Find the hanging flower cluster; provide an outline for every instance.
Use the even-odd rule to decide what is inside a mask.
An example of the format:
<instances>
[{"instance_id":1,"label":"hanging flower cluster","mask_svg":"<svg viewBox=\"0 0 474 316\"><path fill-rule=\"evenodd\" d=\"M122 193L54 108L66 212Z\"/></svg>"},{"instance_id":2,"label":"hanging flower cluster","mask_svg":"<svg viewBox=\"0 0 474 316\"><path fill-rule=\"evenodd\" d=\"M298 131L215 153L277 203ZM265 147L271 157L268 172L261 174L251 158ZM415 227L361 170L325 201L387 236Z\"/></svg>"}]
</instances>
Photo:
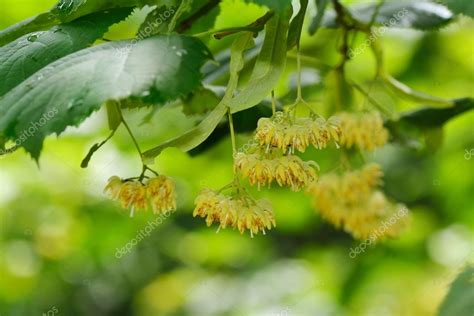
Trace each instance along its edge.
<instances>
[{"instance_id":1,"label":"hanging flower cluster","mask_svg":"<svg viewBox=\"0 0 474 316\"><path fill-rule=\"evenodd\" d=\"M255 200L245 192L238 192L229 196L224 195L209 189L204 189L196 199L194 204L196 205L193 216L205 217L208 227L214 222L219 222L219 229L229 226L238 229L242 234L245 230L249 230L251 236L260 232L265 233L265 229L269 230L276 225L271 204L269 200L265 199Z\"/></svg>"},{"instance_id":2,"label":"hanging flower cluster","mask_svg":"<svg viewBox=\"0 0 474 316\"><path fill-rule=\"evenodd\" d=\"M348 172L342 175L332 174L325 175L309 186L307 191L314 197L315 206L326 220L352 234L355 238L364 239L368 237L376 231L384 221L390 221L390 225L384 229L378 238L392 237L396 236L403 227L407 220L406 212L404 211L402 216L398 216L400 210L406 210L405 205L391 203L382 192L376 189L381 185L381 181L383 174L380 168L377 164L368 164L360 170ZM392 220L395 215L396 221Z\"/></svg>"},{"instance_id":3,"label":"hanging flower cluster","mask_svg":"<svg viewBox=\"0 0 474 316\"><path fill-rule=\"evenodd\" d=\"M137 210L146 210L151 209L155 213L162 213L174 210L176 209L175 188L173 181L162 175L149 179L145 184L137 180L123 180L116 176L112 176L109 180L104 190L111 198L120 202L122 207L131 210L132 217L136 209Z\"/></svg>"},{"instance_id":4,"label":"hanging flower cluster","mask_svg":"<svg viewBox=\"0 0 474 316\"><path fill-rule=\"evenodd\" d=\"M298 191L317 180L317 172L320 168L315 161L304 161L294 154L295 149L303 153L310 144L319 149L325 148L331 138L336 141L341 137L336 118L331 118L327 121L321 118L296 118L289 112L276 112L272 118L263 118L259 120L255 136L256 143L246 153L240 152L234 156L234 170L244 178L248 178L251 185L264 186L276 182L280 186L289 187L294 191Z\"/></svg>"},{"instance_id":5,"label":"hanging flower cluster","mask_svg":"<svg viewBox=\"0 0 474 316\"><path fill-rule=\"evenodd\" d=\"M293 154L297 150L303 153L307 147L311 145L318 149L322 149L326 147L331 138L335 141L338 141L341 133L337 118L332 117L327 120L320 117L316 118L306 117L292 118L288 112L278 112L271 118L261 118L258 122L255 138L259 145L268 149L272 147L279 149L285 154L289 153Z\"/></svg>"},{"instance_id":6,"label":"hanging flower cluster","mask_svg":"<svg viewBox=\"0 0 474 316\"><path fill-rule=\"evenodd\" d=\"M262 185L266 185L270 186L272 182L276 181L279 186L289 187L294 191L298 191L310 183L316 180L317 177L315 169L319 170L319 166L313 161L304 161L297 156L291 155L268 159L261 155L257 154L251 154L237 153L235 156L234 170L240 173L244 178L248 178L251 185L257 185L259 190Z\"/></svg>"},{"instance_id":7,"label":"hanging flower cluster","mask_svg":"<svg viewBox=\"0 0 474 316\"><path fill-rule=\"evenodd\" d=\"M344 147L349 148L356 146L360 149L370 151L382 146L387 142L389 133L384 127L383 120L379 112L356 113L342 112L336 115L339 119L341 132L340 143Z\"/></svg>"}]
</instances>

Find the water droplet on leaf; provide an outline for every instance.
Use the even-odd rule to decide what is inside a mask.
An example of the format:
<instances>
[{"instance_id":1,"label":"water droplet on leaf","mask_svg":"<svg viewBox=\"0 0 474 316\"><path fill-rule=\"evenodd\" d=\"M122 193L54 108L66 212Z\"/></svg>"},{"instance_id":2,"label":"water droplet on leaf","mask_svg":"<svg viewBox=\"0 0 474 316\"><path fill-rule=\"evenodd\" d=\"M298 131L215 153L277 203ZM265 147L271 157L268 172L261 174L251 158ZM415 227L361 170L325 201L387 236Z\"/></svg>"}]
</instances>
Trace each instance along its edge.
<instances>
[{"instance_id":1,"label":"water droplet on leaf","mask_svg":"<svg viewBox=\"0 0 474 316\"><path fill-rule=\"evenodd\" d=\"M27 39L27 40L31 42L35 42L37 40L38 36L37 34L32 34L28 36Z\"/></svg>"}]
</instances>

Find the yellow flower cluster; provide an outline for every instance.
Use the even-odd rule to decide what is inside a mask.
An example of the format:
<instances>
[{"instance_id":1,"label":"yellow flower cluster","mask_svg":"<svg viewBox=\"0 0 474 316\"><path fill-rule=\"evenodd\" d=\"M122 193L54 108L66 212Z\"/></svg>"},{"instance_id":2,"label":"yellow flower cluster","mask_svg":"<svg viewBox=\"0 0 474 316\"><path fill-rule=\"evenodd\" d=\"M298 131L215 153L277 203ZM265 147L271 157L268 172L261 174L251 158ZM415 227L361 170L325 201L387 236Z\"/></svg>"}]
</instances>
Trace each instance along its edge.
<instances>
[{"instance_id":1,"label":"yellow flower cluster","mask_svg":"<svg viewBox=\"0 0 474 316\"><path fill-rule=\"evenodd\" d=\"M379 166L375 164L369 164L360 170L349 172L341 176L334 174L329 174L321 177L319 181L312 184L308 187L308 192L314 196L316 207L324 218L333 224L337 227L341 227L358 239L365 239L378 232L378 230L385 221L390 220L390 223L376 239L396 236L407 220L406 212L400 216L399 211L407 209L401 204L396 205L392 204L381 191L376 190L380 185L383 174ZM398 218L392 223L393 216Z\"/></svg>"},{"instance_id":2,"label":"yellow flower cluster","mask_svg":"<svg viewBox=\"0 0 474 316\"><path fill-rule=\"evenodd\" d=\"M340 144L348 148L355 146L361 149L371 151L384 145L387 141L389 135L387 129L384 128L382 116L378 112L362 113L351 113L343 112L336 115L340 121L341 135L340 140Z\"/></svg>"},{"instance_id":3,"label":"yellow flower cluster","mask_svg":"<svg viewBox=\"0 0 474 316\"><path fill-rule=\"evenodd\" d=\"M258 154L254 154L236 153L234 161L234 170L242 175L243 178L248 178L251 185L257 185L259 190L261 186L270 185L274 180L281 186L290 187L294 192L299 190L317 179L315 168L319 169L319 166L313 161L304 161L297 156L291 155L278 157L273 159L267 159Z\"/></svg>"},{"instance_id":4,"label":"yellow flower cluster","mask_svg":"<svg viewBox=\"0 0 474 316\"><path fill-rule=\"evenodd\" d=\"M135 210L147 210L148 208L152 209L154 213L162 213L176 209L176 204L174 183L168 178L163 175L149 179L146 185L138 181L127 180L125 181L116 176L110 178L104 190L111 198L120 202L122 207L126 209L131 209L131 214L132 216Z\"/></svg>"},{"instance_id":5,"label":"yellow flower cluster","mask_svg":"<svg viewBox=\"0 0 474 316\"><path fill-rule=\"evenodd\" d=\"M245 230L249 230L252 237L260 231L265 235L265 229L269 230L276 225L271 204L269 200L265 199L255 200L249 196L244 194L236 195L232 197L221 194L209 189L204 189L196 199L195 202L196 207L192 216L206 217L206 222L209 227L214 222L220 223L219 229L229 226L238 229L242 234Z\"/></svg>"},{"instance_id":6,"label":"yellow flower cluster","mask_svg":"<svg viewBox=\"0 0 474 316\"><path fill-rule=\"evenodd\" d=\"M277 112L273 118L261 118L258 122L255 138L259 145L268 148L272 147L280 149L285 153L294 153L295 149L303 153L310 144L319 149L325 148L331 138L335 141L338 141L341 132L340 131L337 118L332 117L327 120L320 118L313 119L308 117L290 119L289 113Z\"/></svg>"}]
</instances>

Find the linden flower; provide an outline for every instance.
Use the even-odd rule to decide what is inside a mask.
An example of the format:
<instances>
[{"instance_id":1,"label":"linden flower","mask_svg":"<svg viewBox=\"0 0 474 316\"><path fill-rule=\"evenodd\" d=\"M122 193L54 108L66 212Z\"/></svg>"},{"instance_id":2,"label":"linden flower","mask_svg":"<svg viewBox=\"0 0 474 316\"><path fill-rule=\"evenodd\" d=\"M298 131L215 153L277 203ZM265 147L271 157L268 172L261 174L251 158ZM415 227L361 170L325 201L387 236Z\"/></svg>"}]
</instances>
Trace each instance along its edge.
<instances>
[{"instance_id":1,"label":"linden flower","mask_svg":"<svg viewBox=\"0 0 474 316\"><path fill-rule=\"evenodd\" d=\"M389 135L387 129L384 128L382 116L378 112L362 113L350 113L344 112L337 115L340 120L341 135L340 140L340 144L348 148L356 146L364 150L372 151L378 147L383 146L387 141Z\"/></svg>"},{"instance_id":2,"label":"linden flower","mask_svg":"<svg viewBox=\"0 0 474 316\"><path fill-rule=\"evenodd\" d=\"M220 223L219 228L225 228L228 226L238 229L242 234L245 230L249 230L251 237L261 231L265 235L265 229L270 229L276 225L271 204L268 200L264 199L259 200L255 200L244 194L237 195L233 197L221 194L209 189L204 189L195 201L196 207L192 216L206 217L206 223L208 227L214 222Z\"/></svg>"},{"instance_id":3,"label":"linden flower","mask_svg":"<svg viewBox=\"0 0 474 316\"><path fill-rule=\"evenodd\" d=\"M383 174L380 168L377 164L369 164L360 170L352 171L340 176L335 174L329 174L324 176L317 182L312 183L308 188L308 192L312 194L315 198L315 204L322 217L337 227L341 227L346 231L352 234L355 238L364 239L375 233L385 221L390 220L390 225L384 225L383 232L378 234L377 239L396 236L406 221L406 216L398 216L394 222L392 218L397 214L397 210L406 209L403 205L395 205L388 201L388 200L382 192L375 190L381 183L381 179Z\"/></svg>"},{"instance_id":4,"label":"linden flower","mask_svg":"<svg viewBox=\"0 0 474 316\"><path fill-rule=\"evenodd\" d=\"M119 202L120 201L122 207L126 209L131 208L131 216L133 216L134 211L138 209L146 209L147 205L146 190L145 186L142 183L133 181L127 181L122 184L118 197Z\"/></svg>"},{"instance_id":5,"label":"linden flower","mask_svg":"<svg viewBox=\"0 0 474 316\"><path fill-rule=\"evenodd\" d=\"M113 176L109 178L108 183L103 191L107 194L113 199L118 199L119 194L122 186L122 180L117 176Z\"/></svg>"},{"instance_id":6,"label":"linden flower","mask_svg":"<svg viewBox=\"0 0 474 316\"><path fill-rule=\"evenodd\" d=\"M363 239L372 238L376 240L382 240L391 237L396 237L409 221L408 210L403 204L394 204L388 201L385 195L379 191L374 191L366 202L365 206L352 209L350 215L344 223L344 230L350 233L357 239Z\"/></svg>"},{"instance_id":7,"label":"linden flower","mask_svg":"<svg viewBox=\"0 0 474 316\"><path fill-rule=\"evenodd\" d=\"M133 180L123 180L116 176L112 176L109 180L104 190L113 200L119 201L122 207L131 210L131 216L133 216L135 210L146 210L151 206L154 213L160 213L177 209L174 190L174 184L171 180L164 176L160 176L150 179L146 184Z\"/></svg>"},{"instance_id":8,"label":"linden flower","mask_svg":"<svg viewBox=\"0 0 474 316\"><path fill-rule=\"evenodd\" d=\"M173 181L166 177L162 175L151 179L147 182L147 196L149 200L154 213L161 213L177 209L176 208L175 187Z\"/></svg>"},{"instance_id":9,"label":"linden flower","mask_svg":"<svg viewBox=\"0 0 474 316\"><path fill-rule=\"evenodd\" d=\"M271 159L262 158L259 154L252 154L236 153L234 166L235 172L240 172L243 178L248 178L251 185L257 185L259 190L262 185L266 185L270 186L274 180L281 186L285 186L290 187L293 191L297 191L316 180L317 176L315 169L320 167L313 161L306 162L297 156L289 155Z\"/></svg>"},{"instance_id":10,"label":"linden flower","mask_svg":"<svg viewBox=\"0 0 474 316\"><path fill-rule=\"evenodd\" d=\"M298 118L291 120L287 114L281 112L277 112L274 118L261 118L258 122L255 139L261 146L265 146L267 150L271 147L279 148L284 153L293 153L297 150L303 153L309 145L313 145L317 149L325 148L331 137L336 141L340 138L340 132L337 118L331 118L327 121L321 118L314 119L310 118Z\"/></svg>"}]
</instances>

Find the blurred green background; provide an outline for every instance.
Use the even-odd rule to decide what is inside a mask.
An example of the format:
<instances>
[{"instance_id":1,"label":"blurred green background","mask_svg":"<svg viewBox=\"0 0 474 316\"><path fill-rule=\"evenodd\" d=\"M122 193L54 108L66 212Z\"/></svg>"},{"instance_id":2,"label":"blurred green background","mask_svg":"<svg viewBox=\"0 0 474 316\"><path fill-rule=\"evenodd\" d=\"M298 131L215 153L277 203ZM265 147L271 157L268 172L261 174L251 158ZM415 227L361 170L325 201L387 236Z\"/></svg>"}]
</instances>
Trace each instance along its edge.
<instances>
[{"instance_id":1,"label":"blurred green background","mask_svg":"<svg viewBox=\"0 0 474 316\"><path fill-rule=\"evenodd\" d=\"M174 149L166 150L156 161L154 168L176 180L178 193L178 211L166 218L126 254L116 256L117 250L123 248L157 217L150 213L138 213L133 217L103 195L102 190L109 176L131 177L140 173L140 162L126 133L123 129L94 156L88 169L80 169L80 162L90 146L108 135L105 113L100 110L78 128L71 128L60 138L48 137L38 166L22 150L0 160L0 315L151 315L320 315L415 316L434 315L451 282L465 264L473 259L474 209L474 112L467 113L450 121L444 128L442 147L435 151L414 151L391 144L366 156L367 160L380 162L385 172L385 192L389 196L408 205L414 217L399 239L384 242L351 259L348 252L360 243L322 221L312 207L310 199L304 194L276 188L254 193L271 198L274 205L277 227L263 236L250 237L228 229L216 233L216 227L206 227L203 220L192 217L193 201L200 189L207 187L216 189L229 182L232 176L230 139L225 139L200 155L192 157ZM392 75L416 89L447 98L472 97L474 85L474 21L462 17L439 32L424 32L394 29L386 32L383 38L387 66ZM178 105L168 105L155 114L151 124L138 124L148 111L136 110L125 114L143 147L147 148L191 126L195 120L184 117ZM0 0L0 29L50 8L56 1ZM214 28L245 25L261 15L265 9L239 1L224 0ZM303 36L302 50L305 55L333 63L337 60L337 30L320 30L315 37ZM374 75L374 59L368 50L348 63L347 75L353 80L363 83ZM322 104L329 93L317 69L305 69L305 78L312 83L305 91L306 99ZM147 8L113 29L106 37L113 38L133 36ZM374 87L371 93L390 109L401 111L418 107ZM335 151L306 153L320 164L323 173L339 167ZM280 96L288 93L293 83L294 60L289 59L286 72L277 91ZM229 43L212 40L207 42L216 55ZM238 140L242 146L251 136L242 134ZM365 39L360 36L355 39L354 46Z\"/></svg>"}]
</instances>

